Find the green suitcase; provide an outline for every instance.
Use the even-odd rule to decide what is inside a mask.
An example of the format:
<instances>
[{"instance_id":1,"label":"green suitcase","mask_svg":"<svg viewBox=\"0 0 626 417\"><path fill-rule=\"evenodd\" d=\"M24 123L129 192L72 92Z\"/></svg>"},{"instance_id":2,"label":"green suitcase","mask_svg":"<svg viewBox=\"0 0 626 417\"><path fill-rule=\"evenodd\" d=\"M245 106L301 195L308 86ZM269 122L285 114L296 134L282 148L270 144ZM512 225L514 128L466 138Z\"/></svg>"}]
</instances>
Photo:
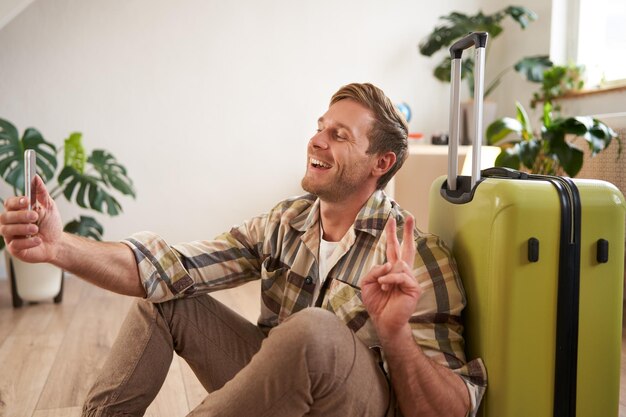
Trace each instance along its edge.
<instances>
[{"instance_id":1,"label":"green suitcase","mask_svg":"<svg viewBox=\"0 0 626 417\"><path fill-rule=\"evenodd\" d=\"M469 358L482 357L488 373L488 387L478 415L494 417L534 416L618 417L619 398L624 252L624 225L626 206L622 193L609 183L589 180L573 180L580 193L582 215L578 242L560 241L562 216L557 189L547 181L488 178L479 183L470 202L462 204L451 203L441 196L443 177L433 184L430 199L430 231L442 237L454 253L467 296L465 315L467 354ZM575 256L560 266L561 250L575 251L578 243L580 252L578 269ZM566 287L559 300L559 279L574 286L579 282L579 297ZM577 297L580 303L569 308L557 320L559 303L574 303ZM562 361L564 369L556 371L557 361ZM577 339L570 327L577 323ZM563 339L556 341L560 325Z\"/></svg>"}]
</instances>

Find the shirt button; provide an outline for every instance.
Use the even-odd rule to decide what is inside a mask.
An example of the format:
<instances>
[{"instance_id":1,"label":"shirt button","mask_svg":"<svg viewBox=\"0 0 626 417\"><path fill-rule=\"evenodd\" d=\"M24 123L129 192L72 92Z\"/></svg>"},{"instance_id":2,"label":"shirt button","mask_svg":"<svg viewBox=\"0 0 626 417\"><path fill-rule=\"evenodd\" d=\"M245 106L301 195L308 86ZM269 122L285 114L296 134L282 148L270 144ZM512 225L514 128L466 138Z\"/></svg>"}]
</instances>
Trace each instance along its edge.
<instances>
[{"instance_id":1,"label":"shirt button","mask_svg":"<svg viewBox=\"0 0 626 417\"><path fill-rule=\"evenodd\" d=\"M309 285L312 284L313 280L311 277L306 277L305 282L305 284Z\"/></svg>"}]
</instances>

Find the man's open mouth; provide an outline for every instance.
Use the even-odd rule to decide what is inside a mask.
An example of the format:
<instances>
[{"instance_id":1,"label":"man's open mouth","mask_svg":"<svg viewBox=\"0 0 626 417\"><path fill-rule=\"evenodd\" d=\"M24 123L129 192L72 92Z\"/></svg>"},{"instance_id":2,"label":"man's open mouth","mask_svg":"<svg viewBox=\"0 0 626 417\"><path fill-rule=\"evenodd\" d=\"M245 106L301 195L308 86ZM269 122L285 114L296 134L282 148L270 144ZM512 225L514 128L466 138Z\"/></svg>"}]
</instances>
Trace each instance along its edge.
<instances>
[{"instance_id":1,"label":"man's open mouth","mask_svg":"<svg viewBox=\"0 0 626 417\"><path fill-rule=\"evenodd\" d=\"M314 158L310 158L310 162L313 167L318 168L322 168L326 169L331 168L331 165L329 164Z\"/></svg>"}]
</instances>

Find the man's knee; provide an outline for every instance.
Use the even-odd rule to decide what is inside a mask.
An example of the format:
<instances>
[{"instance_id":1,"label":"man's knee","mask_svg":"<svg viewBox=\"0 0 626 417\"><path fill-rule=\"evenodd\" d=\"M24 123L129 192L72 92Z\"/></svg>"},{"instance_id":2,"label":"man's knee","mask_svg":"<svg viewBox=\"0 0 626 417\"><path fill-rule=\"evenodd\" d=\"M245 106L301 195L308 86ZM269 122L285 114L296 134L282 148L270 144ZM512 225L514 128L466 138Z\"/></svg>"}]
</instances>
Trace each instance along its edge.
<instances>
[{"instance_id":1,"label":"man's knee","mask_svg":"<svg viewBox=\"0 0 626 417\"><path fill-rule=\"evenodd\" d=\"M344 323L335 315L331 312L320 308L307 308L291 316L270 333L270 337L277 336L281 338L281 342L287 344L291 350L304 350L309 355L319 358L330 355L335 355L337 349L345 351L346 345L354 345L354 336ZM347 349L349 352L353 349Z\"/></svg>"},{"instance_id":2,"label":"man's knee","mask_svg":"<svg viewBox=\"0 0 626 417\"><path fill-rule=\"evenodd\" d=\"M324 334L329 334L337 332L344 333L347 329L344 323L333 313L325 309L312 307L299 311L288 318L280 325L287 329L288 327L291 332L296 333L306 339L311 338L317 339Z\"/></svg>"}]
</instances>

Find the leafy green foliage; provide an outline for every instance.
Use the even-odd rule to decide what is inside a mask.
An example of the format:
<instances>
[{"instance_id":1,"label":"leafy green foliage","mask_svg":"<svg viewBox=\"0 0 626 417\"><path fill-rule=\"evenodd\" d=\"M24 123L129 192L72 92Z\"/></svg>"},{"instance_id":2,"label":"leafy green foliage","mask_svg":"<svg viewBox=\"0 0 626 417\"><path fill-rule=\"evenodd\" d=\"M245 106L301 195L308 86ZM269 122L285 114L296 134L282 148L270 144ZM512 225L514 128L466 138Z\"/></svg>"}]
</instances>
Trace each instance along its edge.
<instances>
[{"instance_id":1,"label":"leafy green foliage","mask_svg":"<svg viewBox=\"0 0 626 417\"><path fill-rule=\"evenodd\" d=\"M23 157L25 149L34 149L37 153L37 172L46 183L52 198L56 198L63 194L65 198L83 208L115 216L122 212L122 206L113 194L118 193L135 198L136 194L132 181L128 176L126 168L109 152L101 149L95 150L88 157L82 142L82 133L73 132L64 142L63 166L56 179L57 185L52 184L57 170L59 153L54 145L44 139L40 132L33 128L26 129L21 140L15 126L6 120L0 118L0 175L14 190L15 195L24 188L24 166ZM70 222L64 227L66 231L99 240L103 237L103 227L92 217L81 215L79 219ZM5 242L0 236L0 250L4 248Z\"/></svg>"},{"instance_id":2,"label":"leafy green foliage","mask_svg":"<svg viewBox=\"0 0 626 417\"><path fill-rule=\"evenodd\" d=\"M531 82L542 82L543 71L548 67L554 65L548 56L541 55L539 56L535 56L523 58L514 65L506 68L497 75L487 86L484 93L485 98L501 83L503 77L512 69L514 69L518 72L526 76L526 79ZM473 74L469 79L471 80L470 91L473 97Z\"/></svg>"},{"instance_id":3,"label":"leafy green foliage","mask_svg":"<svg viewBox=\"0 0 626 417\"><path fill-rule=\"evenodd\" d=\"M24 188L24 152L28 149L34 149L37 153L37 172L45 181L52 178L57 167L56 153L56 149L54 145L44 139L40 132L32 128L26 129L21 139L15 126L6 120L0 118L0 175L7 183L13 187L15 194L23 194Z\"/></svg>"},{"instance_id":4,"label":"leafy green foliage","mask_svg":"<svg viewBox=\"0 0 626 417\"><path fill-rule=\"evenodd\" d=\"M135 198L135 192L132 184L132 180L127 176L127 172L124 166L117 162L114 156L105 150L94 150L88 160L99 174L102 182L108 186L113 188L125 195L129 195Z\"/></svg>"},{"instance_id":5,"label":"leafy green foliage","mask_svg":"<svg viewBox=\"0 0 626 417\"><path fill-rule=\"evenodd\" d=\"M431 56L438 51L449 46L456 41L471 32L482 31L488 32L491 39L494 39L503 32L502 20L509 17L519 24L522 29L526 28L530 22L537 19L537 15L530 9L518 6L510 6L490 15L485 15L480 11L474 15L468 15L458 12L454 12L440 18L446 22L436 27L418 46L421 54L425 56ZM499 84L503 75L513 67L517 71L525 74L528 80L534 82L541 82L544 68L553 65L547 56L537 56L522 59L513 66L507 68L503 71L491 82L486 86L484 95L488 96ZM450 59L448 55L435 68L433 74L439 81L450 82ZM467 79L471 94L473 97L473 58L468 58L463 61L462 78Z\"/></svg>"},{"instance_id":6,"label":"leafy green foliage","mask_svg":"<svg viewBox=\"0 0 626 417\"><path fill-rule=\"evenodd\" d=\"M85 164L87 159L84 147L82 143L82 134L78 132L74 132L65 140L64 155L64 166L71 166L79 172L83 173L85 169Z\"/></svg>"},{"instance_id":7,"label":"leafy green foliage","mask_svg":"<svg viewBox=\"0 0 626 417\"><path fill-rule=\"evenodd\" d=\"M522 166L534 173L562 176L563 172L572 177L576 176L582 167L584 159L584 153L567 139L568 135L584 138L588 143L592 157L610 145L612 139L616 139L621 153L621 142L617 134L609 127L597 119L585 117L553 118L551 105L548 101L544 106L543 122L540 134L534 134L526 111L518 101L516 118L506 118L498 119L488 126L486 136L489 144L501 146L501 152L495 162L496 166L501 166L518 169Z\"/></svg>"},{"instance_id":8,"label":"leafy green foliage","mask_svg":"<svg viewBox=\"0 0 626 417\"><path fill-rule=\"evenodd\" d=\"M514 65L514 69L518 72L523 74L526 76L527 80L538 83L542 82L544 78L544 72L553 66L553 63L548 56L542 55L527 57L523 58Z\"/></svg>"},{"instance_id":9,"label":"leafy green foliage","mask_svg":"<svg viewBox=\"0 0 626 417\"><path fill-rule=\"evenodd\" d=\"M58 178L59 183L63 190L63 194L70 203L73 199L81 208L89 208L102 213L106 212L113 217L121 213L121 206L117 200L113 197L103 185L102 180L98 177L78 172L73 166L66 166L61 171Z\"/></svg>"},{"instance_id":10,"label":"leafy green foliage","mask_svg":"<svg viewBox=\"0 0 626 417\"><path fill-rule=\"evenodd\" d=\"M491 15L484 15L481 10L476 14L471 16L458 12L453 12L446 16L439 17L449 23L443 25L437 26L430 35L419 44L419 48L421 55L430 56L441 49L449 46L457 40L471 32L480 31L488 32L492 39L496 37L504 30L501 24L503 19L509 16L515 20L523 29L527 27L530 21L536 20L537 16L533 11L524 7L514 6L510 6Z\"/></svg>"},{"instance_id":11,"label":"leafy green foliage","mask_svg":"<svg viewBox=\"0 0 626 417\"><path fill-rule=\"evenodd\" d=\"M544 69L542 84L539 92L534 92L531 104L531 108L535 109L537 102L549 102L556 98L572 92L581 90L585 84L583 78L584 70L584 66L568 65L570 66L554 66Z\"/></svg>"},{"instance_id":12,"label":"leafy green foliage","mask_svg":"<svg viewBox=\"0 0 626 417\"><path fill-rule=\"evenodd\" d=\"M64 227L64 231L96 240L101 241L103 233L103 228L99 222L92 217L88 216L82 216L82 214L78 220L74 220L70 222Z\"/></svg>"}]
</instances>

